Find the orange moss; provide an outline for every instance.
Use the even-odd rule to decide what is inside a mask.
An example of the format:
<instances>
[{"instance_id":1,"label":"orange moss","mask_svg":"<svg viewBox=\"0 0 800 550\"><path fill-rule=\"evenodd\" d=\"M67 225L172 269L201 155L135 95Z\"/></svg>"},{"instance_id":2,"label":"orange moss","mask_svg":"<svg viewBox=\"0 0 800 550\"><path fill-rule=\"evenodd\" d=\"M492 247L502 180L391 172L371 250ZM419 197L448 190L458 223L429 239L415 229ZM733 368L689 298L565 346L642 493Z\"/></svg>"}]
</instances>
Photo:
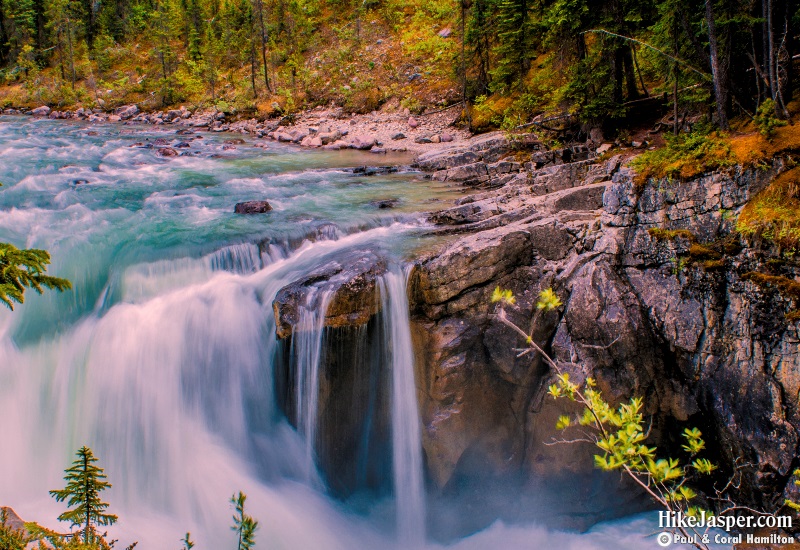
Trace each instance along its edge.
<instances>
[{"instance_id":1,"label":"orange moss","mask_svg":"<svg viewBox=\"0 0 800 550\"><path fill-rule=\"evenodd\" d=\"M768 139L757 132L732 137L730 141L731 151L735 156L739 163L750 166L765 162L770 162L774 157L786 153L795 153L800 152L800 125L796 124L775 128L773 137Z\"/></svg>"},{"instance_id":2,"label":"orange moss","mask_svg":"<svg viewBox=\"0 0 800 550\"><path fill-rule=\"evenodd\" d=\"M648 234L652 237L659 241L670 240L677 238L683 238L688 240L693 243L696 241L696 237L691 231L684 229L678 229L670 230L654 227L648 229Z\"/></svg>"},{"instance_id":3,"label":"orange moss","mask_svg":"<svg viewBox=\"0 0 800 550\"><path fill-rule=\"evenodd\" d=\"M780 175L766 188L749 201L742 211L737 222L737 230L745 236L754 236L774 243L783 248L790 249L796 249L800 243L800 168L794 168Z\"/></svg>"},{"instance_id":4,"label":"orange moss","mask_svg":"<svg viewBox=\"0 0 800 550\"><path fill-rule=\"evenodd\" d=\"M775 288L787 297L793 300L800 300L800 283L792 279L781 276L773 276L758 272L747 272L741 276L742 279L750 281L763 288Z\"/></svg>"}]
</instances>

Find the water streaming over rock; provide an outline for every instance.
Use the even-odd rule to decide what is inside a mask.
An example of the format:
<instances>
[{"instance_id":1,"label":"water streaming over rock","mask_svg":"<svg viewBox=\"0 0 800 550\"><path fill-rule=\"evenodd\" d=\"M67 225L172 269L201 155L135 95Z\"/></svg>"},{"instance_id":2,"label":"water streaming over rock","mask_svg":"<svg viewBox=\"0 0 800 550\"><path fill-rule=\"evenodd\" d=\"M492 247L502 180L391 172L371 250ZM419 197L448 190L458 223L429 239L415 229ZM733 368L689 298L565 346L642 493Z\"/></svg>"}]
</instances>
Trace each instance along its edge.
<instances>
[{"instance_id":1,"label":"water streaming over rock","mask_svg":"<svg viewBox=\"0 0 800 550\"><path fill-rule=\"evenodd\" d=\"M415 379L413 348L411 338L407 290L408 270L397 270L386 273L381 281L380 289L384 322L390 339L386 346L391 359L389 364L392 370L391 413L394 487L397 511L397 533L401 546L405 548L421 548L425 541L425 497L420 420Z\"/></svg>"},{"instance_id":2,"label":"water streaming over rock","mask_svg":"<svg viewBox=\"0 0 800 550\"><path fill-rule=\"evenodd\" d=\"M294 328L294 337L292 341L292 362L296 369L295 419L297 427L304 439L304 456L303 467L306 473L306 479L309 483L314 479L315 463L315 451L318 421L318 413L320 366L323 357L325 329L324 325L325 317L332 295L329 291L321 291L318 296L315 292L309 295L307 303L301 307L299 321Z\"/></svg>"},{"instance_id":3,"label":"water streaming over rock","mask_svg":"<svg viewBox=\"0 0 800 550\"><path fill-rule=\"evenodd\" d=\"M430 200L454 193L436 182L413 181L413 174L378 175L367 179L333 168L368 163L354 153L303 153L276 143L265 150L242 144L233 154L222 150L224 136L210 135L190 142L193 156L164 160L137 143L161 137L174 140L171 129L140 129L13 118L0 118L0 241L48 249L54 257L50 272L73 280L74 291L31 295L16 312L0 311L0 414L4 446L0 456L0 504L13 506L23 518L61 529L54 518L64 510L47 492L63 485L62 474L80 445L92 446L113 485L105 496L121 520L111 531L124 544L139 539L141 548L172 549L187 530L203 549L231 548L229 497L239 489L248 494L248 512L261 521L257 546L296 549L412 548L441 546L425 540L425 489L404 272L390 269L380 280L382 310L379 319L327 343L322 321L330 296L317 296L298 324L310 327L293 341L296 358L302 356L296 429L291 427L276 397L275 367L281 364L272 302L280 289L352 249L381 251L399 266L421 230L415 213L430 208ZM334 409L319 410L320 371L327 351L338 367L358 355L357 368L342 384L364 377L369 380L347 414L360 417L361 432L353 435L354 485L381 486L389 478L390 494L378 490L363 504L343 504L314 476L315 443L340 420ZM540 545L558 544L566 548L642 548L640 534L650 529L630 522L631 535L612 536L609 543L588 544L586 537L531 528L495 527L454 544L459 548L514 548L529 535ZM267 196L275 209L265 216L233 216L233 203ZM376 210L369 202L386 197L401 197L397 211ZM390 407L382 405L388 378L376 375L390 369ZM391 448L391 472L380 463L384 448ZM391 446L375 441L391 431Z\"/></svg>"}]
</instances>

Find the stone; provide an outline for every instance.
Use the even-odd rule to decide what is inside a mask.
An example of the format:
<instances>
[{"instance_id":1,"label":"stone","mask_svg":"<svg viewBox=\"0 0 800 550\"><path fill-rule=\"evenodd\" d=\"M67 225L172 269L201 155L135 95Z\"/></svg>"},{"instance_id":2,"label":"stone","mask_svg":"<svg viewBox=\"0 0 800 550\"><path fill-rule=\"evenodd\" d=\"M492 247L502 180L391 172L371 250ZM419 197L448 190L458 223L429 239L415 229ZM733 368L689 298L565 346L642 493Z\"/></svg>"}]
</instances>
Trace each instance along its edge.
<instances>
[{"instance_id":1,"label":"stone","mask_svg":"<svg viewBox=\"0 0 800 550\"><path fill-rule=\"evenodd\" d=\"M370 205L379 209L391 209L396 207L400 202L400 198L390 198L388 199L383 199L370 201Z\"/></svg>"},{"instance_id":2,"label":"stone","mask_svg":"<svg viewBox=\"0 0 800 550\"><path fill-rule=\"evenodd\" d=\"M614 144L608 143L602 143L596 150L597 155L601 155L612 149L613 145Z\"/></svg>"},{"instance_id":3,"label":"stone","mask_svg":"<svg viewBox=\"0 0 800 550\"><path fill-rule=\"evenodd\" d=\"M119 107L115 109L114 114L120 117L121 120L127 120L132 118L139 114L140 111L137 105L133 104Z\"/></svg>"},{"instance_id":4,"label":"stone","mask_svg":"<svg viewBox=\"0 0 800 550\"><path fill-rule=\"evenodd\" d=\"M391 137L392 140L399 140L406 139L406 135L401 132L394 133Z\"/></svg>"},{"instance_id":5,"label":"stone","mask_svg":"<svg viewBox=\"0 0 800 550\"><path fill-rule=\"evenodd\" d=\"M452 135L447 133L443 133L440 137L440 141L443 143L448 143L453 141L454 139Z\"/></svg>"},{"instance_id":6,"label":"stone","mask_svg":"<svg viewBox=\"0 0 800 550\"><path fill-rule=\"evenodd\" d=\"M247 215L265 213L270 211L273 209L269 202L264 200L255 200L253 201L249 201L237 203L234 208L234 213Z\"/></svg>"},{"instance_id":7,"label":"stone","mask_svg":"<svg viewBox=\"0 0 800 550\"><path fill-rule=\"evenodd\" d=\"M342 137L342 133L337 130L326 132L320 132L317 137L321 140L322 145L326 145L334 142L338 140Z\"/></svg>"},{"instance_id":8,"label":"stone","mask_svg":"<svg viewBox=\"0 0 800 550\"><path fill-rule=\"evenodd\" d=\"M407 122L407 123L410 128L415 129L419 126L419 123L416 118L410 116Z\"/></svg>"},{"instance_id":9,"label":"stone","mask_svg":"<svg viewBox=\"0 0 800 550\"><path fill-rule=\"evenodd\" d=\"M156 150L156 155L163 157L174 157L179 156L179 153L174 149L170 147L161 147Z\"/></svg>"},{"instance_id":10,"label":"stone","mask_svg":"<svg viewBox=\"0 0 800 550\"><path fill-rule=\"evenodd\" d=\"M437 33L439 37L443 38L447 38L451 35L452 31L449 27L441 29L438 33Z\"/></svg>"},{"instance_id":11,"label":"stone","mask_svg":"<svg viewBox=\"0 0 800 550\"><path fill-rule=\"evenodd\" d=\"M327 309L323 325L329 327L360 326L366 323L379 311L381 306L377 290L377 280L386 270L386 261L371 251L353 251L321 267L303 279L290 284L279 291L272 304L276 322L276 333L279 339L289 338L296 329L300 318L300 309L317 307L320 295L327 292L333 294Z\"/></svg>"},{"instance_id":12,"label":"stone","mask_svg":"<svg viewBox=\"0 0 800 550\"><path fill-rule=\"evenodd\" d=\"M378 143L375 137L361 134L355 134L357 135L350 136L349 139L352 147L359 150L369 150Z\"/></svg>"},{"instance_id":13,"label":"stone","mask_svg":"<svg viewBox=\"0 0 800 550\"><path fill-rule=\"evenodd\" d=\"M30 111L30 114L37 117L45 117L49 115L51 111L50 107L46 106L40 106Z\"/></svg>"}]
</instances>

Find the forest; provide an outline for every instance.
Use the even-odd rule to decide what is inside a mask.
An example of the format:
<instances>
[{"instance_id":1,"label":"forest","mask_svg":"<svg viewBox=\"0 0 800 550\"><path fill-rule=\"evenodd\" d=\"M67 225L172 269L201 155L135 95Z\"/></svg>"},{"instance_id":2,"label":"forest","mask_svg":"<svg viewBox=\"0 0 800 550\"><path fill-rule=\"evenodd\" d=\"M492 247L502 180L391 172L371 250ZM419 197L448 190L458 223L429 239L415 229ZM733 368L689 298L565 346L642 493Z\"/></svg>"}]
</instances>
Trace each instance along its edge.
<instances>
[{"instance_id":1,"label":"forest","mask_svg":"<svg viewBox=\"0 0 800 550\"><path fill-rule=\"evenodd\" d=\"M0 106L78 106L106 108L135 102L147 110L182 104L247 115L266 116L334 102L352 112L369 112L387 104L416 112L465 100L471 108L464 112L475 129L516 126L530 122L536 116L571 116L613 127L640 102L659 104L671 114L675 129L686 116L707 114L724 130L735 115L753 115L766 98L774 103L777 118L786 118L794 86L800 7L790 0L663 0L594 2L590 0L321 0L0 0Z\"/></svg>"}]
</instances>

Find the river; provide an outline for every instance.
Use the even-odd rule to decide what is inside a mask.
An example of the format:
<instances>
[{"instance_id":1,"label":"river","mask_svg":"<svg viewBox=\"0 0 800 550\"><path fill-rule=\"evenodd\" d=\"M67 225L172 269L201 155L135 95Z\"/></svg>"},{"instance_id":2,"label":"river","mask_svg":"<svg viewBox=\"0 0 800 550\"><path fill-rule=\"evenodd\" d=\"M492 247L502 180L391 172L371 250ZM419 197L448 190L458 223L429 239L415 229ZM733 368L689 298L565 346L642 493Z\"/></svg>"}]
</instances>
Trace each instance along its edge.
<instances>
[{"instance_id":1,"label":"river","mask_svg":"<svg viewBox=\"0 0 800 550\"><path fill-rule=\"evenodd\" d=\"M583 534L550 530L536 522L479 524L454 539L442 540L425 534L434 518L428 515L405 291L406 267L420 248L430 246L420 212L443 206L459 192L410 172L366 176L347 169L368 164L403 164L410 159L344 151L310 151L270 142L259 148L252 138L225 134L193 133L177 136L174 128L98 125L0 116L0 241L52 252L51 274L71 279L74 289L64 293L29 294L15 312L0 311L0 416L3 425L0 458L0 504L12 506L23 518L61 529L54 518L65 509L47 494L63 485L63 471L83 444L92 447L114 486L103 495L121 521L110 532L125 545L139 539L139 548L174 549L188 530L199 548L233 548L229 498L240 489L248 495L247 512L260 521L256 547L293 549L414 548L655 548L653 514L598 525ZM294 340L298 360L297 429L291 426L276 402L273 369L278 347L271 301L280 288L353 248L376 250L389 259L390 269L380 282L387 352L382 362L391 372L391 490L358 504L332 497L315 465L317 366L322 335L318 312L308 311L307 331ZM265 215L233 215L236 202L267 199L275 209ZM162 158L156 152L166 142L184 155ZM376 201L396 200L395 208L379 208Z\"/></svg>"}]
</instances>

